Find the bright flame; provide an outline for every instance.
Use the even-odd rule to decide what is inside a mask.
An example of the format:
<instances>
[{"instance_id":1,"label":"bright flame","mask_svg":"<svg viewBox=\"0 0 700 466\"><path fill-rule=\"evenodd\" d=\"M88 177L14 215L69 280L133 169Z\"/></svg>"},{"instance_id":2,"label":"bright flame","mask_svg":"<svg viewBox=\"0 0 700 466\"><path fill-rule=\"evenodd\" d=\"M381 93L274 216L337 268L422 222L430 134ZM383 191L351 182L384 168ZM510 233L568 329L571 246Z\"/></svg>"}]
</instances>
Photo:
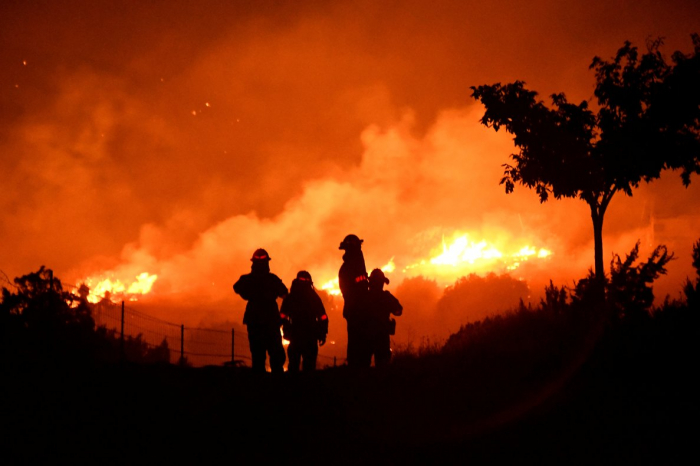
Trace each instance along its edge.
<instances>
[{"instance_id":1,"label":"bright flame","mask_svg":"<svg viewBox=\"0 0 700 466\"><path fill-rule=\"evenodd\" d=\"M137 295L144 295L150 292L154 283L158 277L157 275L144 272L134 277L133 281L123 281L119 279L90 277L82 281L90 290L87 300L92 303L96 303L108 296L112 301L126 299L133 301L137 301Z\"/></svg>"},{"instance_id":2,"label":"bright flame","mask_svg":"<svg viewBox=\"0 0 700 466\"><path fill-rule=\"evenodd\" d=\"M391 257L391 258L387 264L381 267L381 270L385 273L390 273L394 271L395 269L394 257Z\"/></svg>"},{"instance_id":3,"label":"bright flame","mask_svg":"<svg viewBox=\"0 0 700 466\"><path fill-rule=\"evenodd\" d=\"M478 260L488 260L502 258L503 254L492 246L488 245L486 241L482 241L478 243L469 242L466 234L452 241L454 242L447 247L443 236L442 246L443 252L438 256L430 259L430 264L456 266L464 262L472 264Z\"/></svg>"},{"instance_id":4,"label":"bright flame","mask_svg":"<svg viewBox=\"0 0 700 466\"><path fill-rule=\"evenodd\" d=\"M475 272L506 270L511 271L516 269L531 258L545 259L553 254L550 250L529 245L525 245L515 250L506 243L499 247L486 240L474 241L470 240L469 235L457 233L452 241L448 243L443 236L441 248L431 254L432 258L421 260L404 268L403 272L409 274L420 274L427 277L456 279L458 275Z\"/></svg>"},{"instance_id":5,"label":"bright flame","mask_svg":"<svg viewBox=\"0 0 700 466\"><path fill-rule=\"evenodd\" d=\"M335 279L330 280L321 286L321 289L324 290L330 294L334 296L338 296L342 293L341 292L339 288L339 282L338 278L333 278Z\"/></svg>"},{"instance_id":6,"label":"bright flame","mask_svg":"<svg viewBox=\"0 0 700 466\"><path fill-rule=\"evenodd\" d=\"M145 272L136 277L136 281L131 284L128 289L128 293L133 294L144 294L149 293L151 289L153 284L156 280L158 278L157 275L150 275Z\"/></svg>"}]
</instances>

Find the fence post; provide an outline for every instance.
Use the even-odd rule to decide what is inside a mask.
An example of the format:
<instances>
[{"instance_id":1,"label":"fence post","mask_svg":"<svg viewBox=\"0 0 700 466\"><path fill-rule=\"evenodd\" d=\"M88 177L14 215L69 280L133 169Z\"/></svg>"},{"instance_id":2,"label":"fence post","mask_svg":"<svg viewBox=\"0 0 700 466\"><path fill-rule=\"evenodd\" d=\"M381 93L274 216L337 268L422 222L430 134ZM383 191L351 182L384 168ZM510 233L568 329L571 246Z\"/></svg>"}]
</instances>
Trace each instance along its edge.
<instances>
[{"instance_id":1,"label":"fence post","mask_svg":"<svg viewBox=\"0 0 700 466\"><path fill-rule=\"evenodd\" d=\"M233 327L231 330L231 363L234 364L235 364L235 351L234 347L235 337L235 331Z\"/></svg>"},{"instance_id":2,"label":"fence post","mask_svg":"<svg viewBox=\"0 0 700 466\"><path fill-rule=\"evenodd\" d=\"M124 335L125 313L125 304L123 300L122 299L121 308L121 317L120 340L120 355L123 361L124 359L125 361L125 354Z\"/></svg>"},{"instance_id":3,"label":"fence post","mask_svg":"<svg viewBox=\"0 0 700 466\"><path fill-rule=\"evenodd\" d=\"M181 352L180 361L180 365L184 365L185 364L184 353L184 324L181 324L181 343L180 354Z\"/></svg>"}]
</instances>

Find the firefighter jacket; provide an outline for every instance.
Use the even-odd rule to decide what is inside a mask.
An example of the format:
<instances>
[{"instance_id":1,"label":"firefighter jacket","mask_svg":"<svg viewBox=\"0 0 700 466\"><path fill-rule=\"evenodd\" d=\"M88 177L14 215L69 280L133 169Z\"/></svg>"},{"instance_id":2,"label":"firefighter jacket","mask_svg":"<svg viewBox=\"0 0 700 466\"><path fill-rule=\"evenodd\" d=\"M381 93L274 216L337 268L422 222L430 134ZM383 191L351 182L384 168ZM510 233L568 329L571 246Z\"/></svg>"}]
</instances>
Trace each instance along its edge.
<instances>
[{"instance_id":1,"label":"firefighter jacket","mask_svg":"<svg viewBox=\"0 0 700 466\"><path fill-rule=\"evenodd\" d=\"M254 270L249 274L243 275L233 286L234 291L247 301L243 322L245 325L268 325L277 326L281 325L279 310L276 298L287 296L288 290L279 277L265 270Z\"/></svg>"},{"instance_id":2,"label":"firefighter jacket","mask_svg":"<svg viewBox=\"0 0 700 466\"><path fill-rule=\"evenodd\" d=\"M367 309L367 329L370 334L376 336L380 336L393 334L395 323L390 315L398 316L402 315L403 308L398 299L386 290L371 290L368 292Z\"/></svg>"},{"instance_id":3,"label":"firefighter jacket","mask_svg":"<svg viewBox=\"0 0 700 466\"><path fill-rule=\"evenodd\" d=\"M368 277L365 264L364 257L361 250L355 251L347 251L343 257L343 263L340 268L339 273L339 286L344 300L343 317L347 319L353 319L363 312L368 290Z\"/></svg>"},{"instance_id":4,"label":"firefighter jacket","mask_svg":"<svg viewBox=\"0 0 700 466\"><path fill-rule=\"evenodd\" d=\"M328 317L321 299L311 285L302 285L292 284L292 290L282 303L281 312L284 324L283 323L284 337L290 341L313 341L325 339L328 332Z\"/></svg>"}]
</instances>

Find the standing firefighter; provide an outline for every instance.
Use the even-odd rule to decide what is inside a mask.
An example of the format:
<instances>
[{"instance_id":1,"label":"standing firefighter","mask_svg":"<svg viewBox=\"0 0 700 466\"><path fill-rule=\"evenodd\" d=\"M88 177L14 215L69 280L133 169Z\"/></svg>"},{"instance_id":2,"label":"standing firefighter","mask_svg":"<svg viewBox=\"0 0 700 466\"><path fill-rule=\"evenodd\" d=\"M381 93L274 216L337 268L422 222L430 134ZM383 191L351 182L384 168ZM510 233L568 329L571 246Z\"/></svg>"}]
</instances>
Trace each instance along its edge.
<instances>
[{"instance_id":1,"label":"standing firefighter","mask_svg":"<svg viewBox=\"0 0 700 466\"><path fill-rule=\"evenodd\" d=\"M391 360L390 336L395 334L396 321L390 315L401 316L403 308L397 299L388 291L383 289L385 284L389 284L389 280L381 269L374 269L371 273L369 278L368 311L369 318L368 335L370 353L366 360L366 365L370 364L372 353L375 359L375 366L384 366Z\"/></svg>"},{"instance_id":2,"label":"standing firefighter","mask_svg":"<svg viewBox=\"0 0 700 466\"><path fill-rule=\"evenodd\" d=\"M339 246L339 250L345 250L343 257L343 263L339 271L339 285L344 301L343 316L347 322L348 336L347 359L349 366L361 366L363 349L366 345L364 333L366 314L366 301L368 290L368 278L363 253L361 247L363 241L353 234L346 236Z\"/></svg>"},{"instance_id":3,"label":"standing firefighter","mask_svg":"<svg viewBox=\"0 0 700 466\"><path fill-rule=\"evenodd\" d=\"M292 282L290 294L283 301L281 311L285 339L289 340L288 353L289 362L288 367L288 372L299 372L301 362L303 371L311 371L316 369L316 365L319 344L324 346L328 329L328 318L323 303L314 288L311 276L308 271L299 271L296 279Z\"/></svg>"},{"instance_id":4,"label":"standing firefighter","mask_svg":"<svg viewBox=\"0 0 700 466\"><path fill-rule=\"evenodd\" d=\"M267 252L263 249L257 249L252 257L251 273L242 276L233 286L234 291L247 301L243 322L247 326L250 349L252 357L252 367L254 372L266 372L265 363L267 354L269 354L271 371L275 373L283 372L283 366L286 359L280 332L281 319L276 299L286 297L288 290L280 278L270 272L269 264L270 258Z\"/></svg>"}]
</instances>

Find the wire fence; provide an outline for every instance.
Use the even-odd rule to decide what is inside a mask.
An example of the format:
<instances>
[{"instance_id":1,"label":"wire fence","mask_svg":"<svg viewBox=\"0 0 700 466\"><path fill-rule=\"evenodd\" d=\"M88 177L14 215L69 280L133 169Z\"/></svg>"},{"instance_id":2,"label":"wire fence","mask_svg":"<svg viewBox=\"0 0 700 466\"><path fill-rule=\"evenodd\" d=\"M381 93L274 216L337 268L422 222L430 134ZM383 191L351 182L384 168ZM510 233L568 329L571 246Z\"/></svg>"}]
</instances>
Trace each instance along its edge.
<instances>
[{"instance_id":1,"label":"wire fence","mask_svg":"<svg viewBox=\"0 0 700 466\"><path fill-rule=\"evenodd\" d=\"M210 365L225 365L250 366L252 360L249 349L247 332L232 329L229 331L210 328L191 327L163 320L139 311L130 305L126 305L124 301L118 304L106 299L92 305L93 318L97 327L102 327L124 338L137 339L151 350L169 351L169 362L199 367ZM318 367L337 366L337 357L318 354Z\"/></svg>"},{"instance_id":2,"label":"wire fence","mask_svg":"<svg viewBox=\"0 0 700 466\"><path fill-rule=\"evenodd\" d=\"M99 295L100 302L88 304L97 329L102 329L120 340L122 357L130 359L125 343L159 353L159 362L164 353L168 362L198 367L217 365L249 366L252 361L248 344L248 335L245 331L231 329L230 331L210 328L191 327L167 321L137 310L131 305L126 305L125 300L115 304L110 295ZM319 352L317 366L321 368L335 366L339 363L337 356L324 355ZM65 290L71 289L79 296L81 287L63 282L61 287ZM14 285L1 270L0 278L14 288ZM50 269L51 279L51 288L53 289L53 277ZM342 358L341 364L346 363L346 359Z\"/></svg>"}]
</instances>

